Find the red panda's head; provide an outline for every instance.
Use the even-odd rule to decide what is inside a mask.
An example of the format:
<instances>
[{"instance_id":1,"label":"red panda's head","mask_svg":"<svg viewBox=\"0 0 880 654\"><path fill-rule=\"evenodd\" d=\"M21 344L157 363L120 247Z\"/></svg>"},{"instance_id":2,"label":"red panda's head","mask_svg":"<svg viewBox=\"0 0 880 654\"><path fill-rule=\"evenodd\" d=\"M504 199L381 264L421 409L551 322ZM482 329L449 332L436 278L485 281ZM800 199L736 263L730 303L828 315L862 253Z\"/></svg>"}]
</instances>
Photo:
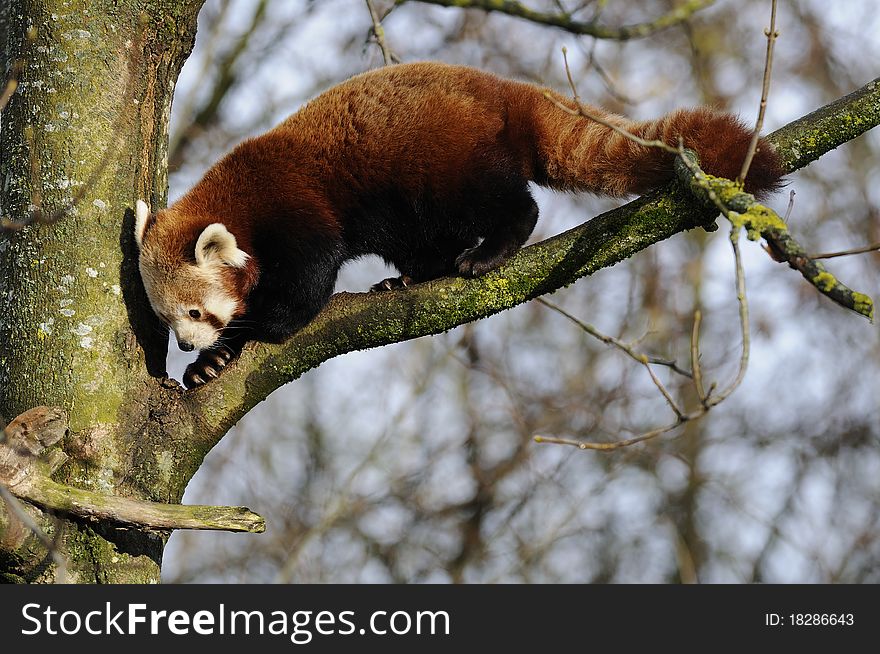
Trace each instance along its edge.
<instances>
[{"instance_id":1,"label":"red panda's head","mask_svg":"<svg viewBox=\"0 0 880 654\"><path fill-rule=\"evenodd\" d=\"M140 250L139 267L145 289L154 313L173 330L181 350L204 349L216 344L222 331L233 318L241 316L246 311L241 281L250 256L238 247L235 236L221 223L212 223L194 231L164 212L152 215L145 203L139 200L136 207L135 238Z\"/></svg>"}]
</instances>

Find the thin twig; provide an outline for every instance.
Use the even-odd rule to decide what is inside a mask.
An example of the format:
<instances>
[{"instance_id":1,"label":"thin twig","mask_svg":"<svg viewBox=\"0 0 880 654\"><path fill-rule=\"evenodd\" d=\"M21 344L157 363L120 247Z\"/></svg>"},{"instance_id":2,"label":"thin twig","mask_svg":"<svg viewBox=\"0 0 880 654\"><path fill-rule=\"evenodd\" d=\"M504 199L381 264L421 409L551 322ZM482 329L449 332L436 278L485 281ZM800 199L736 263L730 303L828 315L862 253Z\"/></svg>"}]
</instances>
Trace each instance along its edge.
<instances>
[{"instance_id":1,"label":"thin twig","mask_svg":"<svg viewBox=\"0 0 880 654\"><path fill-rule=\"evenodd\" d=\"M565 70L577 109L572 109L559 101L548 91L542 94L555 106L571 115L583 117L609 128L617 133L634 142L645 147L653 147L660 148L670 153L677 154L679 150L662 141L656 140L646 140L619 126L591 112L581 101L576 88L567 59L567 48L563 47L562 51L564 60Z\"/></svg>"},{"instance_id":2,"label":"thin twig","mask_svg":"<svg viewBox=\"0 0 880 654\"><path fill-rule=\"evenodd\" d=\"M679 367L676 361L655 356L642 354L635 351L632 346L612 336L603 333L593 326L580 320L557 305L539 296L536 301L559 313L602 342L619 348L634 360L644 365L645 363L665 366L684 377L691 378L692 374L688 371Z\"/></svg>"},{"instance_id":3,"label":"thin twig","mask_svg":"<svg viewBox=\"0 0 880 654\"><path fill-rule=\"evenodd\" d=\"M779 252L768 242L761 245L762 248L774 261L781 262L787 261L784 253ZM783 223L787 224L793 211L795 200L796 190L792 189L789 194L789 200L786 212L783 218Z\"/></svg>"},{"instance_id":4,"label":"thin twig","mask_svg":"<svg viewBox=\"0 0 880 654\"><path fill-rule=\"evenodd\" d=\"M685 422L703 415L705 410L693 415L689 414L669 425L655 429L625 440L606 442L592 442L537 435L533 438L536 443L548 443L574 446L582 450L588 450L611 451L626 447L652 439L674 430Z\"/></svg>"},{"instance_id":5,"label":"thin twig","mask_svg":"<svg viewBox=\"0 0 880 654\"><path fill-rule=\"evenodd\" d=\"M596 38L622 41L630 39L647 37L659 31L685 22L696 12L713 4L715 0L690 0L659 17L650 21L616 28L600 25L595 21L578 21L571 18L569 13L563 12L556 14L536 11L514 0L419 0L419 2L447 7L479 9L488 12L498 12L539 24L557 27L574 34L587 35ZM395 0L395 6L401 5L411 0Z\"/></svg>"},{"instance_id":6,"label":"thin twig","mask_svg":"<svg viewBox=\"0 0 880 654\"><path fill-rule=\"evenodd\" d=\"M742 347L738 371L736 376L729 386L716 395L711 395L715 388L714 382L707 393L703 390L702 377L699 361L699 329L702 317L699 310L695 313L694 328L692 333L691 350L694 386L701 404L697 410L687 413L681 411L666 390L653 373L644 359L625 344L599 332L590 326L571 316L551 303L538 297L538 301L566 316L587 331L601 340L615 345L648 368L651 377L675 413L677 418L675 422L663 427L657 428L628 439L606 443L583 441L538 435L534 437L535 443L548 443L574 446L584 450L611 451L653 439L669 432L686 423L700 418L731 395L741 383L744 378L748 366L750 346L748 306L746 295L744 271L738 244L738 235L741 227L734 225L731 231L731 241L734 252L736 272L736 282L742 338Z\"/></svg>"},{"instance_id":7,"label":"thin twig","mask_svg":"<svg viewBox=\"0 0 880 654\"><path fill-rule=\"evenodd\" d=\"M692 376L695 389L700 402L704 407L706 403L706 394L703 386L702 373L700 361L699 342L699 338L702 314L699 309L695 311L691 342L691 360Z\"/></svg>"},{"instance_id":8,"label":"thin twig","mask_svg":"<svg viewBox=\"0 0 880 654\"><path fill-rule=\"evenodd\" d=\"M691 188L697 187L701 189L731 223L730 238L734 254L737 296L739 311L742 341L740 363L736 377L730 386L711 398L706 398L704 405L706 409L719 404L732 394L742 381L746 373L749 357L750 343L748 306L745 285L745 277L739 245L739 236L743 223L727 205L721 201L707 177L697 164L694 153L685 150L680 143L676 164L680 162L691 175Z\"/></svg>"},{"instance_id":9,"label":"thin twig","mask_svg":"<svg viewBox=\"0 0 880 654\"><path fill-rule=\"evenodd\" d=\"M678 418L682 417L682 411L663 384L656 375L650 365L650 361L648 357L637 352L627 344L611 336L604 334L590 324L585 323L555 304L543 298L535 298L538 302L562 315L577 325L583 330L601 341L616 347L645 367L653 382Z\"/></svg>"},{"instance_id":10,"label":"thin twig","mask_svg":"<svg viewBox=\"0 0 880 654\"><path fill-rule=\"evenodd\" d=\"M734 224L731 228L730 236L735 262L737 299L739 310L742 343L740 361L736 377L730 385L712 397L706 399L705 404L707 409L722 402L738 388L745 376L748 366L750 351L750 338L749 315L745 283L745 277L739 245L740 226Z\"/></svg>"},{"instance_id":11,"label":"thin twig","mask_svg":"<svg viewBox=\"0 0 880 654\"><path fill-rule=\"evenodd\" d=\"M786 223L788 223L794 207L796 193L794 189L792 189L789 194L789 202L783 220Z\"/></svg>"},{"instance_id":12,"label":"thin twig","mask_svg":"<svg viewBox=\"0 0 880 654\"><path fill-rule=\"evenodd\" d=\"M385 66L395 64L396 58L390 49L386 41L384 28L382 25L381 20L373 4L372 0L365 0L367 6L371 17L372 25L371 31L374 37L376 42L382 53Z\"/></svg>"},{"instance_id":13,"label":"thin twig","mask_svg":"<svg viewBox=\"0 0 880 654\"><path fill-rule=\"evenodd\" d=\"M776 20L777 0L771 0L771 16L769 29L764 31L767 38L767 46L760 104L753 135L737 181L741 183L745 180L757 148L764 119L769 91L772 66L774 45L779 33L776 29Z\"/></svg>"},{"instance_id":14,"label":"thin twig","mask_svg":"<svg viewBox=\"0 0 880 654\"><path fill-rule=\"evenodd\" d=\"M609 95L619 102L624 105L633 105L638 103L638 100L620 91L609 73L600 63L596 55L596 49L599 41L593 40L589 49L580 41L577 42L582 52L588 56L587 67L595 70Z\"/></svg>"},{"instance_id":15,"label":"thin twig","mask_svg":"<svg viewBox=\"0 0 880 654\"><path fill-rule=\"evenodd\" d=\"M648 362L649 363L666 367L678 374L689 379L693 377L691 372L679 366L676 360L673 360L651 355L645 355Z\"/></svg>"},{"instance_id":16,"label":"thin twig","mask_svg":"<svg viewBox=\"0 0 880 654\"><path fill-rule=\"evenodd\" d=\"M814 254L810 254L808 258L815 259L824 259L861 254L867 253L880 250L880 243L876 243L871 245L842 251Z\"/></svg>"}]
</instances>

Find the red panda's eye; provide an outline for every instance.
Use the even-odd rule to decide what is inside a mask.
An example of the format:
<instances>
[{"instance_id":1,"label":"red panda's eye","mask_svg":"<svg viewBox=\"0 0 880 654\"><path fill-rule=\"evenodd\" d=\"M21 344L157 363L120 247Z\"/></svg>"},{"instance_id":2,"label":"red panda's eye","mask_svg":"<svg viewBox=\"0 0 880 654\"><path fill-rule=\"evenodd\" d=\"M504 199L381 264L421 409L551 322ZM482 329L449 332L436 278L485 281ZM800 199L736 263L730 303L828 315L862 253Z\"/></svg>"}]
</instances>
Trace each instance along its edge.
<instances>
[{"instance_id":1,"label":"red panda's eye","mask_svg":"<svg viewBox=\"0 0 880 654\"><path fill-rule=\"evenodd\" d=\"M196 309L191 309L189 312L190 317L194 319L198 319L202 316L201 315L200 311Z\"/></svg>"}]
</instances>

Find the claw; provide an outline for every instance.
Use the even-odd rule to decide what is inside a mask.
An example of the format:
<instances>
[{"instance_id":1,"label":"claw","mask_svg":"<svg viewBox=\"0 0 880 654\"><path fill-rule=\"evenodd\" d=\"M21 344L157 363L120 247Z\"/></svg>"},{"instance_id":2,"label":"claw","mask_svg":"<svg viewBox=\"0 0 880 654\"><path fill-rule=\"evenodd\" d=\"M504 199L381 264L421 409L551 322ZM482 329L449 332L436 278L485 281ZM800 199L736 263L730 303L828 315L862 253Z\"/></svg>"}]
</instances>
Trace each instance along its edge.
<instances>
[{"instance_id":1,"label":"claw","mask_svg":"<svg viewBox=\"0 0 880 654\"><path fill-rule=\"evenodd\" d=\"M463 251L455 260L455 266L461 275L466 276L474 276L474 255L477 250L478 246L477 247L469 248Z\"/></svg>"},{"instance_id":2,"label":"claw","mask_svg":"<svg viewBox=\"0 0 880 654\"><path fill-rule=\"evenodd\" d=\"M203 385L218 377L223 371L238 354L235 350L225 345L219 345L215 348L202 350L196 360L188 366L184 375L184 384L189 389Z\"/></svg>"},{"instance_id":3,"label":"claw","mask_svg":"<svg viewBox=\"0 0 880 654\"><path fill-rule=\"evenodd\" d=\"M370 292L380 292L404 288L408 288L413 282L412 278L406 275L401 275L400 277L394 278L387 278L371 286Z\"/></svg>"},{"instance_id":4,"label":"claw","mask_svg":"<svg viewBox=\"0 0 880 654\"><path fill-rule=\"evenodd\" d=\"M218 352L212 352L211 354L206 356L206 358L210 357L210 363L214 365L212 366L217 369L221 369L225 367L228 363L228 359L224 357L222 353ZM206 372L209 367L210 366L206 366Z\"/></svg>"},{"instance_id":5,"label":"claw","mask_svg":"<svg viewBox=\"0 0 880 654\"><path fill-rule=\"evenodd\" d=\"M465 277L478 277L500 266L507 257L500 254L488 254L480 245L463 251L456 259L455 265L460 274Z\"/></svg>"},{"instance_id":6,"label":"claw","mask_svg":"<svg viewBox=\"0 0 880 654\"><path fill-rule=\"evenodd\" d=\"M187 388L191 389L204 384L207 383L201 376L195 373L191 373L193 374L186 375L184 379Z\"/></svg>"}]
</instances>

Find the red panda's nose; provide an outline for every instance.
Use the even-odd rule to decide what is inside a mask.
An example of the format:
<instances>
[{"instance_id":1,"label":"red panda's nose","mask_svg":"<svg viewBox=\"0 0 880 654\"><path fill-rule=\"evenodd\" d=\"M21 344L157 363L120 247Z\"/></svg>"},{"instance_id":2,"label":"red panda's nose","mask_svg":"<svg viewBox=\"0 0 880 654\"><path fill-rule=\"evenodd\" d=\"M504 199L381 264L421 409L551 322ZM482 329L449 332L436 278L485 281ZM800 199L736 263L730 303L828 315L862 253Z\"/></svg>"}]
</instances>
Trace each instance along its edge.
<instances>
[{"instance_id":1,"label":"red panda's nose","mask_svg":"<svg viewBox=\"0 0 880 654\"><path fill-rule=\"evenodd\" d=\"M182 351L186 352L190 352L194 350L194 345L190 343L178 340L178 346Z\"/></svg>"}]
</instances>

